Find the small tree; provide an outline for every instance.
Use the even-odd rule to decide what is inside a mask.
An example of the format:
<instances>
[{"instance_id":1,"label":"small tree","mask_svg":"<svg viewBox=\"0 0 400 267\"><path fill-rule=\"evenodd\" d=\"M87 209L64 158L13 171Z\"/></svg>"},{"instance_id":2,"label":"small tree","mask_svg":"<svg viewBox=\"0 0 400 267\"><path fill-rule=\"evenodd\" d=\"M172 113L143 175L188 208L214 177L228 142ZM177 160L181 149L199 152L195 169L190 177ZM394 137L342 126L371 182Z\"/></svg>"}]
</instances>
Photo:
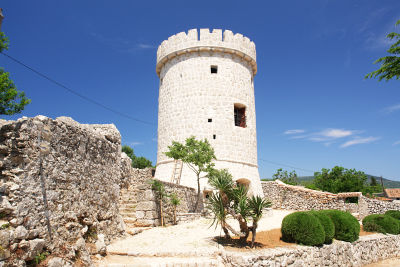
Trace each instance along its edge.
<instances>
[{"instance_id":1,"label":"small tree","mask_svg":"<svg viewBox=\"0 0 400 267\"><path fill-rule=\"evenodd\" d=\"M29 104L31 101L30 99L26 98L25 93L21 91L18 91L13 81L9 77L9 73L0 68L0 115L11 115L19 113L23 110L25 106ZM8 39L3 32L0 32L0 53L8 49L8 43L9 45Z\"/></svg>"},{"instance_id":2,"label":"small tree","mask_svg":"<svg viewBox=\"0 0 400 267\"><path fill-rule=\"evenodd\" d=\"M199 204L201 199L200 182L200 176L202 172L208 172L214 165L211 161L216 158L215 155L214 150L209 143L207 139L201 140L196 140L195 136L190 136L192 137L186 139L185 144L173 141L171 146L168 146L169 151L165 153L165 155L176 160L181 160L196 174L197 180L197 198L195 206L195 211L199 211Z\"/></svg>"},{"instance_id":3,"label":"small tree","mask_svg":"<svg viewBox=\"0 0 400 267\"><path fill-rule=\"evenodd\" d=\"M180 204L180 200L176 193L171 193L169 197L170 197L170 201L173 207L173 224L175 225L177 224L176 215L177 206Z\"/></svg>"},{"instance_id":4,"label":"small tree","mask_svg":"<svg viewBox=\"0 0 400 267\"><path fill-rule=\"evenodd\" d=\"M219 191L211 195L208 207L214 215L214 218L212 224L220 224L224 232L227 239L231 239L229 232L231 232L239 237L239 241L241 244L245 244L251 230L252 233L252 238L251 247L253 247L255 241L258 222L262 218L263 209L270 206L270 202L265 200L258 196L247 197L248 189L242 185L236 185L233 181L231 174L226 170L216 170L209 173L209 184ZM240 231L236 231L226 220L228 214L230 215L239 222ZM247 224L250 217L252 220L252 226Z\"/></svg>"},{"instance_id":5,"label":"small tree","mask_svg":"<svg viewBox=\"0 0 400 267\"><path fill-rule=\"evenodd\" d=\"M391 40L398 40L393 44L391 45L387 52L393 55L383 57L376 60L373 64L381 63L381 67L377 70L370 73L365 76L365 78L374 78L379 77L378 79L380 82L383 78L387 81L393 78L400 80L400 57L398 56L400 53L400 34L395 32L387 34L387 38ZM398 20L395 25L400 25L400 20Z\"/></svg>"},{"instance_id":6,"label":"small tree","mask_svg":"<svg viewBox=\"0 0 400 267\"><path fill-rule=\"evenodd\" d=\"M294 185L298 185L299 183L298 177L295 171L294 170L291 172L289 174L287 170L283 171L283 169L281 168L277 170L277 172L273 175L273 179L278 179L287 184Z\"/></svg>"},{"instance_id":7,"label":"small tree","mask_svg":"<svg viewBox=\"0 0 400 267\"><path fill-rule=\"evenodd\" d=\"M137 168L142 169L150 167L152 167L152 162L146 158L144 157L137 157L134 152L133 148L130 147L126 145L125 145L123 146L122 147L122 152L126 153L128 157L132 160L132 164L131 164L133 168Z\"/></svg>"},{"instance_id":8,"label":"small tree","mask_svg":"<svg viewBox=\"0 0 400 267\"><path fill-rule=\"evenodd\" d=\"M156 192L158 198L160 209L160 222L161 226L163 226L165 225L164 221L163 206L163 200L167 195L166 191L165 190L164 184L158 180L153 179L148 182L152 185L152 189Z\"/></svg>"},{"instance_id":9,"label":"small tree","mask_svg":"<svg viewBox=\"0 0 400 267\"><path fill-rule=\"evenodd\" d=\"M315 178L314 183L316 187L324 191L327 191L332 193L349 192L362 192L364 188L367 177L364 172L353 169L346 169L342 167L336 166L331 170L323 168L321 172L317 172L314 174Z\"/></svg>"}]
</instances>

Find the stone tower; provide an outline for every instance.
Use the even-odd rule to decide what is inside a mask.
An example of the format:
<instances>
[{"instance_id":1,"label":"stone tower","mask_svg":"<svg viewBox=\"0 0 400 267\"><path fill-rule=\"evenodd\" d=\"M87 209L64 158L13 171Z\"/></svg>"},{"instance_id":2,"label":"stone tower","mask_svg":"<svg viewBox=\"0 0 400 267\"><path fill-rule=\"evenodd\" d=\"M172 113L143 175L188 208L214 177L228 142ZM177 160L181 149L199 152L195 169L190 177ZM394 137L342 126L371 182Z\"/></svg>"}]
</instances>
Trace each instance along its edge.
<instances>
[{"instance_id":1,"label":"stone tower","mask_svg":"<svg viewBox=\"0 0 400 267\"><path fill-rule=\"evenodd\" d=\"M215 29L211 32L207 29L200 29L200 37L196 29L191 29L188 33L182 32L168 38L158 47L156 71L160 79L158 122L158 141L157 164L155 178L165 181L178 183L187 186L197 188L197 182L195 174L186 165L169 158L164 155L172 141L184 142L186 138L193 135L198 139L208 139L215 151L217 159L215 163L218 169L227 168L233 176L235 181L248 185L251 192L258 195L263 195L258 173L254 85L253 80L257 70L255 44L241 34L234 34L228 30ZM203 178L201 182L201 190L207 190L207 179Z\"/></svg>"}]
</instances>

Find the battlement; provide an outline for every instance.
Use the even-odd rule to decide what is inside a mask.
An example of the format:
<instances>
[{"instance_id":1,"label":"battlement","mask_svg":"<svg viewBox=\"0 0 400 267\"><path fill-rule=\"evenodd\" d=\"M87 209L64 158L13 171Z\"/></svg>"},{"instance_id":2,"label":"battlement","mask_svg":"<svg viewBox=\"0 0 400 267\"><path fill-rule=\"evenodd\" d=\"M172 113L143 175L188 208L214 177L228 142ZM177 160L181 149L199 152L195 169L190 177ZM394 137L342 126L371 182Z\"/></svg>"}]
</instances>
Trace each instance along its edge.
<instances>
[{"instance_id":1,"label":"battlement","mask_svg":"<svg viewBox=\"0 0 400 267\"><path fill-rule=\"evenodd\" d=\"M171 36L166 40L162 42L157 51L157 62L156 71L159 76L162 67L167 61L179 55L187 53L207 51L214 52L222 52L234 54L248 62L252 67L254 76L257 71L255 44L248 38L239 33L235 34L229 30L222 31L221 29L215 29L211 32L207 29L200 29L200 35L199 37L197 29L192 29L187 32L189 33L182 32Z\"/></svg>"}]
</instances>

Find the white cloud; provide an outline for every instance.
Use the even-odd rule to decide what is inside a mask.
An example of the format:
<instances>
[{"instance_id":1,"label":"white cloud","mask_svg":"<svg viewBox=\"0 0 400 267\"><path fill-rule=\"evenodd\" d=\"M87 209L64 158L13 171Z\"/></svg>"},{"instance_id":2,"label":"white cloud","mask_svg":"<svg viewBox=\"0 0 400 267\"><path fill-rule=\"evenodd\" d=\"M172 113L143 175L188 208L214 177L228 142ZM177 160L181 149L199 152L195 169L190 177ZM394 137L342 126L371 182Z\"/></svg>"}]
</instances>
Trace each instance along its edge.
<instances>
[{"instance_id":1,"label":"white cloud","mask_svg":"<svg viewBox=\"0 0 400 267\"><path fill-rule=\"evenodd\" d=\"M155 48L155 46L148 44L139 43L138 45L137 43L137 47L140 49L151 49Z\"/></svg>"},{"instance_id":2,"label":"white cloud","mask_svg":"<svg viewBox=\"0 0 400 267\"><path fill-rule=\"evenodd\" d=\"M306 131L302 129L291 129L293 130L288 130L284 132L285 135L289 135L294 134L304 133Z\"/></svg>"},{"instance_id":3,"label":"white cloud","mask_svg":"<svg viewBox=\"0 0 400 267\"><path fill-rule=\"evenodd\" d=\"M129 145L135 147L133 146L143 145L143 143L141 142L130 142Z\"/></svg>"},{"instance_id":4,"label":"white cloud","mask_svg":"<svg viewBox=\"0 0 400 267\"><path fill-rule=\"evenodd\" d=\"M389 113L390 113L400 110L400 104L397 104L390 106L383 109L384 112Z\"/></svg>"},{"instance_id":5,"label":"white cloud","mask_svg":"<svg viewBox=\"0 0 400 267\"><path fill-rule=\"evenodd\" d=\"M370 136L372 137L360 138L362 137L357 137L344 143L339 147L344 148L354 145L359 144L365 144L373 142L381 138L379 137L374 137Z\"/></svg>"},{"instance_id":6,"label":"white cloud","mask_svg":"<svg viewBox=\"0 0 400 267\"><path fill-rule=\"evenodd\" d=\"M395 142L394 141L393 146L400 145L400 140L399 140Z\"/></svg>"},{"instance_id":7,"label":"white cloud","mask_svg":"<svg viewBox=\"0 0 400 267\"><path fill-rule=\"evenodd\" d=\"M349 136L354 134L356 132L351 130L337 129L326 129L320 132L321 137L322 136L335 139L337 138L341 138Z\"/></svg>"}]
</instances>

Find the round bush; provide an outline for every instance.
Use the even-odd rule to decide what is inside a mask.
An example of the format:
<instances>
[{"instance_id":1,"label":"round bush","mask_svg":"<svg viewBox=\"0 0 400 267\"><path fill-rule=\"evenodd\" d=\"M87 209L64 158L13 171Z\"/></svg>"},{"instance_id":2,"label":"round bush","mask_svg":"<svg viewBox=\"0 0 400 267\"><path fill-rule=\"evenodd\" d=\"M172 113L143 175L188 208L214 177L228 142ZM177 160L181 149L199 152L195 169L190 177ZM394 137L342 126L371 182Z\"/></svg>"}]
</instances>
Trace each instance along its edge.
<instances>
[{"instance_id":1,"label":"round bush","mask_svg":"<svg viewBox=\"0 0 400 267\"><path fill-rule=\"evenodd\" d=\"M381 228L378 232L384 233L395 234L399 234L400 232L400 221L390 216L381 214L373 214L366 216L363 220L363 225L368 225L366 227L370 227L369 223L374 223L380 226ZM364 227L365 230L365 226Z\"/></svg>"},{"instance_id":2,"label":"round bush","mask_svg":"<svg viewBox=\"0 0 400 267\"><path fill-rule=\"evenodd\" d=\"M323 213L319 211L310 211L309 213L314 216L317 217L324 229L325 233L325 239L324 243L327 244L331 244L334 237L335 232L335 228L334 224L330 218L330 217Z\"/></svg>"},{"instance_id":3,"label":"round bush","mask_svg":"<svg viewBox=\"0 0 400 267\"><path fill-rule=\"evenodd\" d=\"M286 216L283 220L281 229L282 235L282 239L287 242L294 242L305 245L314 246L323 244L325 239L325 232L323 227L317 217L314 216L307 212L296 212Z\"/></svg>"},{"instance_id":4,"label":"round bush","mask_svg":"<svg viewBox=\"0 0 400 267\"><path fill-rule=\"evenodd\" d=\"M372 221L369 221L364 224L363 223L363 227L364 231L371 232L377 232L386 234L386 232L384 228Z\"/></svg>"},{"instance_id":5,"label":"round bush","mask_svg":"<svg viewBox=\"0 0 400 267\"><path fill-rule=\"evenodd\" d=\"M390 216L396 219L400 220L400 211L398 210L388 210L390 211L386 211L385 214L386 215Z\"/></svg>"},{"instance_id":6,"label":"round bush","mask_svg":"<svg viewBox=\"0 0 400 267\"><path fill-rule=\"evenodd\" d=\"M322 210L320 212L330 217L335 227L335 233L334 237L338 240L346 241L348 242L352 242L356 241L359 237L360 225L357 219L353 216L350 213L338 210Z\"/></svg>"}]
</instances>

